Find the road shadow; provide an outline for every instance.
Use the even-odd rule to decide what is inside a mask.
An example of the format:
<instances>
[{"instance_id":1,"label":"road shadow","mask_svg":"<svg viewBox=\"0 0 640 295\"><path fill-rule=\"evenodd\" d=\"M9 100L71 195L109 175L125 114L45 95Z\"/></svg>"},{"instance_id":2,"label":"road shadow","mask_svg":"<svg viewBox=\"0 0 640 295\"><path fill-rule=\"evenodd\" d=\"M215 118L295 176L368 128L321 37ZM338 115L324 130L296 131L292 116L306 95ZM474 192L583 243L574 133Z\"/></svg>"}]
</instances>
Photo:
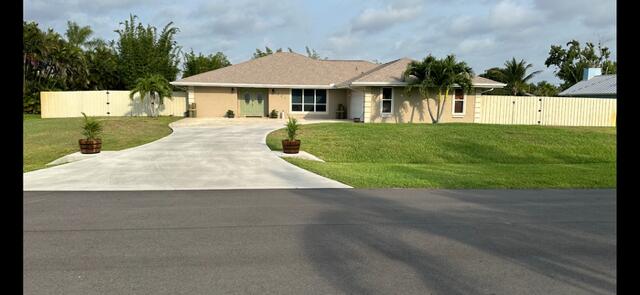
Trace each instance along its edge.
<instances>
[{"instance_id":1,"label":"road shadow","mask_svg":"<svg viewBox=\"0 0 640 295\"><path fill-rule=\"evenodd\" d=\"M382 276L392 276L400 282L407 279L407 273L412 273L425 287L438 293L451 294L472 294L485 293L489 290L508 290L501 281L489 274L504 271L512 284L517 275L524 273L522 286L526 286L529 279L552 281L555 288L560 287L587 293L602 294L615 293L616 285L615 264L615 199L602 192L584 196L583 203L566 191L512 191L513 199L504 194L498 195L495 190L459 191L417 191L434 202L432 207L418 197L399 195L409 190L297 190L296 195L310 199L327 208L317 215L313 223L304 227L301 239L305 254L318 274L331 285L346 293L379 293L378 279ZM498 264L487 263L492 269L485 274L483 269L462 268L459 259L490 259ZM442 246L455 245L456 250L465 249L462 254L480 253L479 257L456 258L457 262L448 260L443 254ZM371 255L383 258L384 266L368 261ZM384 269L386 262L391 269ZM503 271L494 268L507 267ZM519 290L526 294L530 290Z\"/></svg>"}]
</instances>

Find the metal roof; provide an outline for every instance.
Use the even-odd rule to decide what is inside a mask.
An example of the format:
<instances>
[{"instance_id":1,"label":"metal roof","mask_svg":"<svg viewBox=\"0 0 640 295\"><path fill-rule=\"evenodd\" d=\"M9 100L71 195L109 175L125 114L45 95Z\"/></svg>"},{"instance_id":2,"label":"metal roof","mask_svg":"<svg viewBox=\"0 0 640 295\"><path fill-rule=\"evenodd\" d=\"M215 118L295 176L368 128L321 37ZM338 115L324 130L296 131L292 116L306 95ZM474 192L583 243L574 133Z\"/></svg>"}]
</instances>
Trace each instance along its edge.
<instances>
[{"instance_id":1,"label":"metal roof","mask_svg":"<svg viewBox=\"0 0 640 295\"><path fill-rule=\"evenodd\" d=\"M616 75L614 74L612 75L604 75L596 76L588 80L581 81L577 83L569 88L559 93L559 96L577 96L600 95L616 95Z\"/></svg>"}]
</instances>

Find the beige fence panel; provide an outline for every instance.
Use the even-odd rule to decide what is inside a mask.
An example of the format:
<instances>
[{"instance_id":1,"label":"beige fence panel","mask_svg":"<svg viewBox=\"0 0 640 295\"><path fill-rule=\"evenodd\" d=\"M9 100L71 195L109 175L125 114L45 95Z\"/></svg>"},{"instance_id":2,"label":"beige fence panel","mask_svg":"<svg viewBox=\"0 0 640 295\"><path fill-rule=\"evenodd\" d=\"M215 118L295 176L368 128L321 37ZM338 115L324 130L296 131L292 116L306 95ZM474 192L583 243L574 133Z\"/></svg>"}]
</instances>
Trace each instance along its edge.
<instances>
[{"instance_id":1,"label":"beige fence panel","mask_svg":"<svg viewBox=\"0 0 640 295\"><path fill-rule=\"evenodd\" d=\"M603 98L547 97L505 96L482 96L479 118L476 122L491 124L512 124L566 126L616 126L616 99Z\"/></svg>"},{"instance_id":2,"label":"beige fence panel","mask_svg":"<svg viewBox=\"0 0 640 295\"><path fill-rule=\"evenodd\" d=\"M41 92L41 116L44 118L81 117L83 112L90 116L147 116L151 114L151 110L150 105L146 99L143 103L137 94L132 101L129 97L129 91L67 91ZM158 107L158 114L165 116L183 116L187 109L186 97L186 93L182 92L173 92L171 99L167 98L164 99L164 104Z\"/></svg>"}]
</instances>

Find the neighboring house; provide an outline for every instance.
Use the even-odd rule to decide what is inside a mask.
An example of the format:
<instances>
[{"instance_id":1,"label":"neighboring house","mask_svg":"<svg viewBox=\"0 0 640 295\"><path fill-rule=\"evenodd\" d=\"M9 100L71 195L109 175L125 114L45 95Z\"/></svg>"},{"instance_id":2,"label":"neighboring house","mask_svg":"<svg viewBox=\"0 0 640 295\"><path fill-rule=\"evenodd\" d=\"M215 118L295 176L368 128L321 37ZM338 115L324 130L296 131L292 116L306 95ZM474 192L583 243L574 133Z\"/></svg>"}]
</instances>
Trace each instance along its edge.
<instances>
[{"instance_id":1,"label":"neighboring house","mask_svg":"<svg viewBox=\"0 0 640 295\"><path fill-rule=\"evenodd\" d=\"M223 117L227 110L233 110L237 116L251 116L264 117L273 109L290 117L321 119L335 119L338 105L346 107L348 119L358 118L366 122L407 122L426 123L431 122L426 103L415 90L407 96L404 90L405 83L401 76L411 59L404 58L392 61L381 65L361 60L317 60L296 53L278 52L273 54L227 67L184 78L170 83L174 85L187 87L188 99L189 103L196 103L197 117ZM492 88L502 88L505 84L480 77L472 77L473 88L468 94L458 89L451 92L445 107L441 122L473 122L476 96Z\"/></svg>"},{"instance_id":2,"label":"neighboring house","mask_svg":"<svg viewBox=\"0 0 640 295\"><path fill-rule=\"evenodd\" d=\"M558 94L559 96L580 97L607 98L616 98L616 86L617 82L615 74L609 75L601 75L601 68L589 68L584 70L583 75L583 80L579 82Z\"/></svg>"}]
</instances>

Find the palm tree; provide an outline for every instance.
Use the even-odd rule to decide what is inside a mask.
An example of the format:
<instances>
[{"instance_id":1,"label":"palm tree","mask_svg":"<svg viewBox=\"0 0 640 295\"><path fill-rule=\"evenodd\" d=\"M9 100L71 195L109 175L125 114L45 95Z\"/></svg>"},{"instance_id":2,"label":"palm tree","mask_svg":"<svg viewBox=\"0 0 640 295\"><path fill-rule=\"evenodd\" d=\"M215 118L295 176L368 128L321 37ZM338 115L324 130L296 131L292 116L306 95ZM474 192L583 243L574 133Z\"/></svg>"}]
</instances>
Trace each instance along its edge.
<instances>
[{"instance_id":1,"label":"palm tree","mask_svg":"<svg viewBox=\"0 0 640 295\"><path fill-rule=\"evenodd\" d=\"M523 59L518 63L514 57L512 60L505 61L504 68L491 69L493 75L497 77L499 81L507 84L506 89L513 95L524 95L528 87L528 81L542 71L535 71L527 75L527 71L534 66L531 64L527 64Z\"/></svg>"},{"instance_id":2,"label":"palm tree","mask_svg":"<svg viewBox=\"0 0 640 295\"><path fill-rule=\"evenodd\" d=\"M92 29L88 26L81 27L76 23L68 20L67 25L67 29L65 35L67 38L67 42L73 46L77 47L81 47L87 44L89 36L93 33Z\"/></svg>"},{"instance_id":3,"label":"palm tree","mask_svg":"<svg viewBox=\"0 0 640 295\"><path fill-rule=\"evenodd\" d=\"M172 99L171 95L172 93L171 88L168 81L161 75L156 74L152 74L142 78L137 79L136 83L130 93L130 99L134 99L135 94L138 93L142 102L147 97L149 97L151 109L151 113L152 117L157 117L156 110L156 102L158 102L158 105L163 105L163 100L165 97Z\"/></svg>"},{"instance_id":4,"label":"palm tree","mask_svg":"<svg viewBox=\"0 0 640 295\"><path fill-rule=\"evenodd\" d=\"M464 61L457 61L454 55L449 55L443 59L437 59L430 54L421 61L412 61L407 67L403 76L408 85L405 89L406 93L410 93L414 88L418 90L423 99L427 100L428 111L433 124L437 124L441 119L449 92L456 87L462 88L465 91L469 91L472 86L471 77L474 75L472 70ZM428 99L432 99L435 101L436 111L435 117ZM437 96L434 98L429 97L429 90L434 88L437 92Z\"/></svg>"}]
</instances>

